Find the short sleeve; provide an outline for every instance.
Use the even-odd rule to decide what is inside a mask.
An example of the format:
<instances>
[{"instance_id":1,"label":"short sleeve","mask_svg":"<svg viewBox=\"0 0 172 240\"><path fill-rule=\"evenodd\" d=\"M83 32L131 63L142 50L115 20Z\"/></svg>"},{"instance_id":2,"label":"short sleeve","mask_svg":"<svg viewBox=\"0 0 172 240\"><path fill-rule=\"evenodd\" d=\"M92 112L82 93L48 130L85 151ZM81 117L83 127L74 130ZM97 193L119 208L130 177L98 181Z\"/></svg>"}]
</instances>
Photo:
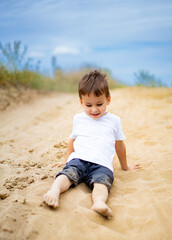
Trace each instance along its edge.
<instances>
[{"instance_id":1,"label":"short sleeve","mask_svg":"<svg viewBox=\"0 0 172 240\"><path fill-rule=\"evenodd\" d=\"M121 120L118 116L117 120L116 129L116 139L117 141L121 140L125 140L126 138L123 132L122 127Z\"/></svg>"},{"instance_id":2,"label":"short sleeve","mask_svg":"<svg viewBox=\"0 0 172 240\"><path fill-rule=\"evenodd\" d=\"M77 136L76 133L77 120L76 115L73 120L73 127L72 134L70 136L71 139L76 139Z\"/></svg>"}]
</instances>

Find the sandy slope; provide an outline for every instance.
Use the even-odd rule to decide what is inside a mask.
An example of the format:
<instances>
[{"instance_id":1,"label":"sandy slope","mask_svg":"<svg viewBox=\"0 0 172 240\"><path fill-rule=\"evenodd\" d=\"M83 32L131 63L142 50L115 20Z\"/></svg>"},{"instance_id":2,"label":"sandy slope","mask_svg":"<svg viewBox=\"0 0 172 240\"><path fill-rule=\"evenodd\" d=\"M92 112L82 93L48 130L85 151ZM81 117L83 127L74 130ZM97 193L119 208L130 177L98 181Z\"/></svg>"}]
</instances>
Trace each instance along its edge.
<instances>
[{"instance_id":1,"label":"sandy slope","mask_svg":"<svg viewBox=\"0 0 172 240\"><path fill-rule=\"evenodd\" d=\"M82 111L79 104L77 95L57 94L45 96L39 96L28 103L20 104L16 107L10 108L0 113L0 230L0 239L7 240L21 239L54 240L93 240L115 239L122 240L168 240L172 239L172 162L172 89L159 89L127 88L112 91L112 102L108 110L118 115L122 118L124 132L127 138L126 143L129 163L140 162L143 168L137 172L125 172L121 170L117 158L114 162L115 179L108 202L114 213L113 219L107 220L90 210L91 206L91 191L83 184L61 195L61 207L57 210L49 209L42 201L42 196L48 189L52 183L55 175L61 168L50 168L52 163L63 160L72 126L72 119L75 113Z\"/></svg>"}]
</instances>

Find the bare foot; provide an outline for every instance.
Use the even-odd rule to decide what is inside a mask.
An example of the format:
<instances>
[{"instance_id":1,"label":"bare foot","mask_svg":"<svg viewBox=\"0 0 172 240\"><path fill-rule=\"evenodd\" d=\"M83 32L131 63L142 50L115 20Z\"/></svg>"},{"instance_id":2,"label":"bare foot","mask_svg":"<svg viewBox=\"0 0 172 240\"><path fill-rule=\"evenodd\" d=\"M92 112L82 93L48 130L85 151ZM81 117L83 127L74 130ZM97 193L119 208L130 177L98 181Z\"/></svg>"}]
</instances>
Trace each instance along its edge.
<instances>
[{"instance_id":1,"label":"bare foot","mask_svg":"<svg viewBox=\"0 0 172 240\"><path fill-rule=\"evenodd\" d=\"M92 207L92 211L93 210L98 213L105 217L109 218L112 217L112 211L104 202L100 201L99 202L95 202Z\"/></svg>"},{"instance_id":2,"label":"bare foot","mask_svg":"<svg viewBox=\"0 0 172 240\"><path fill-rule=\"evenodd\" d=\"M44 200L46 204L55 208L58 208L59 206L59 195L58 193L51 190L49 190L43 197Z\"/></svg>"}]
</instances>

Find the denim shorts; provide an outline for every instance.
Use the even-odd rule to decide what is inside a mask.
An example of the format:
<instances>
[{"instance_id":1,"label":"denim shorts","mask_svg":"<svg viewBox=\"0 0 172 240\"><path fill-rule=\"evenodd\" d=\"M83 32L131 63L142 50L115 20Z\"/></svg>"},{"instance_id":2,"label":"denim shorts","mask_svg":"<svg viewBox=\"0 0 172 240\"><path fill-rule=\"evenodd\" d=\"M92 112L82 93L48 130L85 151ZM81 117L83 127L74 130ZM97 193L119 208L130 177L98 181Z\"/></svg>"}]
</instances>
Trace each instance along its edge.
<instances>
[{"instance_id":1,"label":"denim shorts","mask_svg":"<svg viewBox=\"0 0 172 240\"><path fill-rule=\"evenodd\" d=\"M70 160L66 165L61 172L60 172L55 176L57 177L62 174L66 175L73 184L75 186L82 182L85 182L92 190L93 188L93 184L96 183L105 184L108 189L109 192L114 179L113 174L113 172L109 169L108 168L98 164L93 163L79 159L75 158L75 159Z\"/></svg>"}]
</instances>

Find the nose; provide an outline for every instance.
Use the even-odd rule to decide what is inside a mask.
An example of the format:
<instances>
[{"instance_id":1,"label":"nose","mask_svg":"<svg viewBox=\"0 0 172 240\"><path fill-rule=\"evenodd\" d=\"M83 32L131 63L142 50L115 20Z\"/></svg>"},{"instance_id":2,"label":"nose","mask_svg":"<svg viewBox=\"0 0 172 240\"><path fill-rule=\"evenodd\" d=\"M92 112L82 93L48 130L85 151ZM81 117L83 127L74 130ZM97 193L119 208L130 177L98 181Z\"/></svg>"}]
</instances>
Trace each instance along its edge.
<instances>
[{"instance_id":1,"label":"nose","mask_svg":"<svg viewBox=\"0 0 172 240\"><path fill-rule=\"evenodd\" d=\"M93 105L92 109L92 113L96 113L98 111L95 105L94 107Z\"/></svg>"}]
</instances>

